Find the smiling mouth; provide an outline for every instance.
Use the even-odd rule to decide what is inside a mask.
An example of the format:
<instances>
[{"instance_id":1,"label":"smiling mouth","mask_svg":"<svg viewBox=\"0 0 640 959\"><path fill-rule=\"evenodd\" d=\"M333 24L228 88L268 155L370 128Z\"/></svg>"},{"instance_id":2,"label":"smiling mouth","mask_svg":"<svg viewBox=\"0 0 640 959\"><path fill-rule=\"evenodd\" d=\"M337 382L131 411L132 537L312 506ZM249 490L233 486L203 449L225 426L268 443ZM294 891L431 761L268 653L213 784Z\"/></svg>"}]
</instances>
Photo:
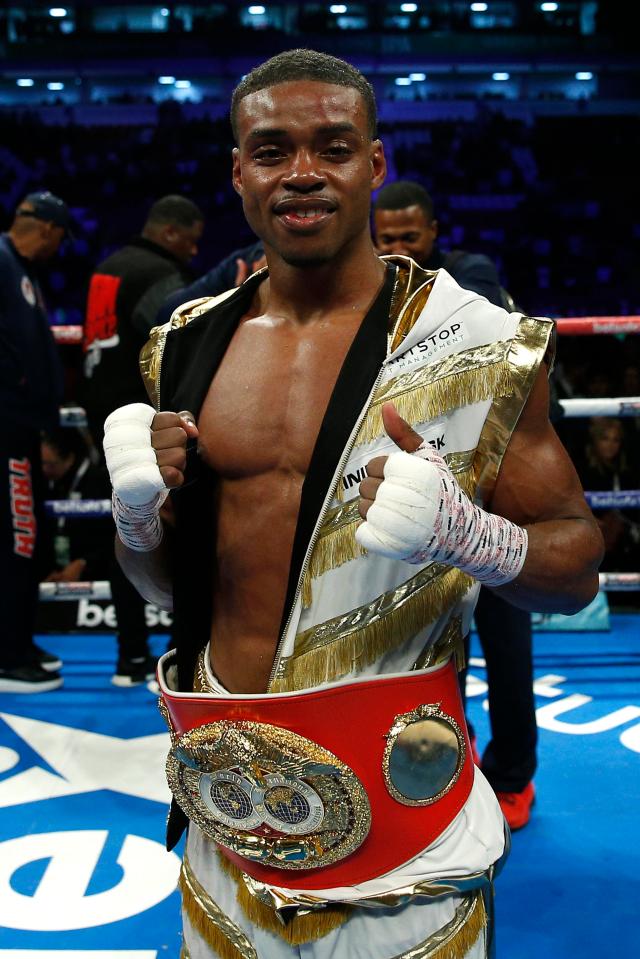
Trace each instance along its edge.
<instances>
[{"instance_id":1,"label":"smiling mouth","mask_svg":"<svg viewBox=\"0 0 640 959\"><path fill-rule=\"evenodd\" d=\"M315 207L310 205L296 207L292 205L276 212L277 217L286 227L297 230L308 230L327 221L334 213L334 209L326 206L319 206Z\"/></svg>"}]
</instances>

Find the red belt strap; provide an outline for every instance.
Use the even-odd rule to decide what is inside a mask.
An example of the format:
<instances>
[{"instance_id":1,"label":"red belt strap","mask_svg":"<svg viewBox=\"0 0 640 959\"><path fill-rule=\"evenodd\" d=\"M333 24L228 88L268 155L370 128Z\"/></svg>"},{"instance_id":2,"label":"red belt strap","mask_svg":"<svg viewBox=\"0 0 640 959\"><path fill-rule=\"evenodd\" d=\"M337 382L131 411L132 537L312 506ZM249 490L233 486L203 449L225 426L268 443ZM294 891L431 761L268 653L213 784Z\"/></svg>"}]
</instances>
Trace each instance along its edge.
<instances>
[{"instance_id":1,"label":"red belt strap","mask_svg":"<svg viewBox=\"0 0 640 959\"><path fill-rule=\"evenodd\" d=\"M474 769L456 670L451 661L435 671L369 678L296 693L250 696L174 693L166 687L161 660L159 677L162 695L175 738L209 723L258 723L289 730L330 751L356 775L366 791L371 809L371 826L360 846L340 861L311 869L280 868L251 860L221 845L222 852L246 873L264 883L287 888L311 890L355 885L390 872L412 859L437 839L461 810L472 788ZM461 764L457 777L443 796L427 805L406 805L391 794L383 773L383 761L388 738L399 716L431 704L456 722L462 735Z\"/></svg>"}]
</instances>

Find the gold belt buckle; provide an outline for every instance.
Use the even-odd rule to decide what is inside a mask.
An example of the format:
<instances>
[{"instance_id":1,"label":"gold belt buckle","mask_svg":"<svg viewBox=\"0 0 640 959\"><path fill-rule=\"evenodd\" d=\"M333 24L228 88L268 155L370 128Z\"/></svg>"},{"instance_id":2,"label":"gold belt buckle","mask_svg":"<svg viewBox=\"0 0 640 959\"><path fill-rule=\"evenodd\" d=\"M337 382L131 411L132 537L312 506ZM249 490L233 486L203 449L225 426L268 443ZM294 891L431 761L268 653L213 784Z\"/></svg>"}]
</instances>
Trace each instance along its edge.
<instances>
[{"instance_id":1,"label":"gold belt buckle","mask_svg":"<svg viewBox=\"0 0 640 959\"><path fill-rule=\"evenodd\" d=\"M330 751L309 739L291 731L265 723L222 720L191 729L174 742L167 761L167 778L174 796L188 817L210 838L245 858L282 869L311 869L336 863L349 855L362 844L371 826L370 804L364 787L353 771Z\"/></svg>"}]
</instances>

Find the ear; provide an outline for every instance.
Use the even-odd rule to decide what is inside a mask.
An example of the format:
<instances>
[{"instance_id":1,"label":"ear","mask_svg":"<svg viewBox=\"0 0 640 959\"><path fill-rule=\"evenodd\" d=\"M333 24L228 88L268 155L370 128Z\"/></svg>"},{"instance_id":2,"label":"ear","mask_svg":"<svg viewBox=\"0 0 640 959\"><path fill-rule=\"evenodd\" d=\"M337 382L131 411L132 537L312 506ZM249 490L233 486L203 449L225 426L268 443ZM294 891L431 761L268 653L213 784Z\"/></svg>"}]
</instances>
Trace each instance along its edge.
<instances>
[{"instance_id":1,"label":"ear","mask_svg":"<svg viewBox=\"0 0 640 959\"><path fill-rule=\"evenodd\" d=\"M387 167L383 144L379 139L372 141L371 150L371 157L370 157L372 168L371 190L377 190L385 180L387 171Z\"/></svg>"},{"instance_id":2,"label":"ear","mask_svg":"<svg viewBox=\"0 0 640 959\"><path fill-rule=\"evenodd\" d=\"M232 184L235 191L241 196L243 195L242 176L240 158L240 148L234 147L232 151Z\"/></svg>"}]
</instances>

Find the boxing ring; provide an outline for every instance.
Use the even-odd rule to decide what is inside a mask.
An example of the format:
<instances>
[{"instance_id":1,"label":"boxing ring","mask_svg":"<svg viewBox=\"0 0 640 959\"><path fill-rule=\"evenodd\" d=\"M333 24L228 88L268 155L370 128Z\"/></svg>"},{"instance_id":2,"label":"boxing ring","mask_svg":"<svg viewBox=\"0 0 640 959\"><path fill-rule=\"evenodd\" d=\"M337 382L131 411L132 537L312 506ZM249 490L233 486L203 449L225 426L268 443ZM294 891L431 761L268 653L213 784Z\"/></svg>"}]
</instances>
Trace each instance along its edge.
<instances>
[{"instance_id":1,"label":"boxing ring","mask_svg":"<svg viewBox=\"0 0 640 959\"><path fill-rule=\"evenodd\" d=\"M597 417L627 418L640 416L640 396L630 397L592 399L586 398L562 399L558 401L565 419ZM596 317L562 318L555 320L559 336L588 336L640 334L640 316L602 316ZM111 593L108 581L85 581L70 583L41 583L40 588L40 601L45 602L84 599L97 600L110 600ZM47 512L56 516L94 518L111 514L110 500L59 500L46 502ZM593 509L627 509L640 507L640 490L585 491L585 498ZM634 592L640 590L640 560L637 572L600 572L600 592ZM57 343L68 345L82 344L83 331L81 326L57 326L52 328ZM80 406L67 406L60 410L60 424L69 427L86 427L86 413Z\"/></svg>"},{"instance_id":2,"label":"boxing ring","mask_svg":"<svg viewBox=\"0 0 640 959\"><path fill-rule=\"evenodd\" d=\"M144 684L125 690L110 684L116 650L113 623L104 619L103 625L80 637L68 631L48 634L43 643L64 661L64 686L56 692L30 696L3 694L0 704L0 959L180 959L180 903L176 885L180 859L163 848L168 793L163 773L169 738L156 706L157 697ZM540 765L535 778L538 800L528 827L514 835L511 858L497 884L497 959L576 959L637 953L637 855L632 837L637 833L637 796L640 791L640 661L638 615L612 613L609 632L538 632L535 639L534 674ZM43 611L65 613L75 599L95 608L112 595L108 581L41 584ZM487 677L477 639L473 636L468 681L468 713L482 747L488 728L486 705ZM563 400L567 419L596 415L633 417L640 411L638 396L599 400ZM640 332L640 318L588 318L557 323L562 336ZM110 512L109 500L50 501L52 514L82 516L87 523ZM592 507L623 508L640 506L639 491L586 492ZM640 573L601 573L601 592L632 593L640 587ZM66 407L60 420L73 427L84 424L84 410ZM149 641L156 656L166 649L168 627ZM81 330L62 328L66 343L79 343ZM616 895L603 899L603 884L613 877Z\"/></svg>"}]
</instances>

